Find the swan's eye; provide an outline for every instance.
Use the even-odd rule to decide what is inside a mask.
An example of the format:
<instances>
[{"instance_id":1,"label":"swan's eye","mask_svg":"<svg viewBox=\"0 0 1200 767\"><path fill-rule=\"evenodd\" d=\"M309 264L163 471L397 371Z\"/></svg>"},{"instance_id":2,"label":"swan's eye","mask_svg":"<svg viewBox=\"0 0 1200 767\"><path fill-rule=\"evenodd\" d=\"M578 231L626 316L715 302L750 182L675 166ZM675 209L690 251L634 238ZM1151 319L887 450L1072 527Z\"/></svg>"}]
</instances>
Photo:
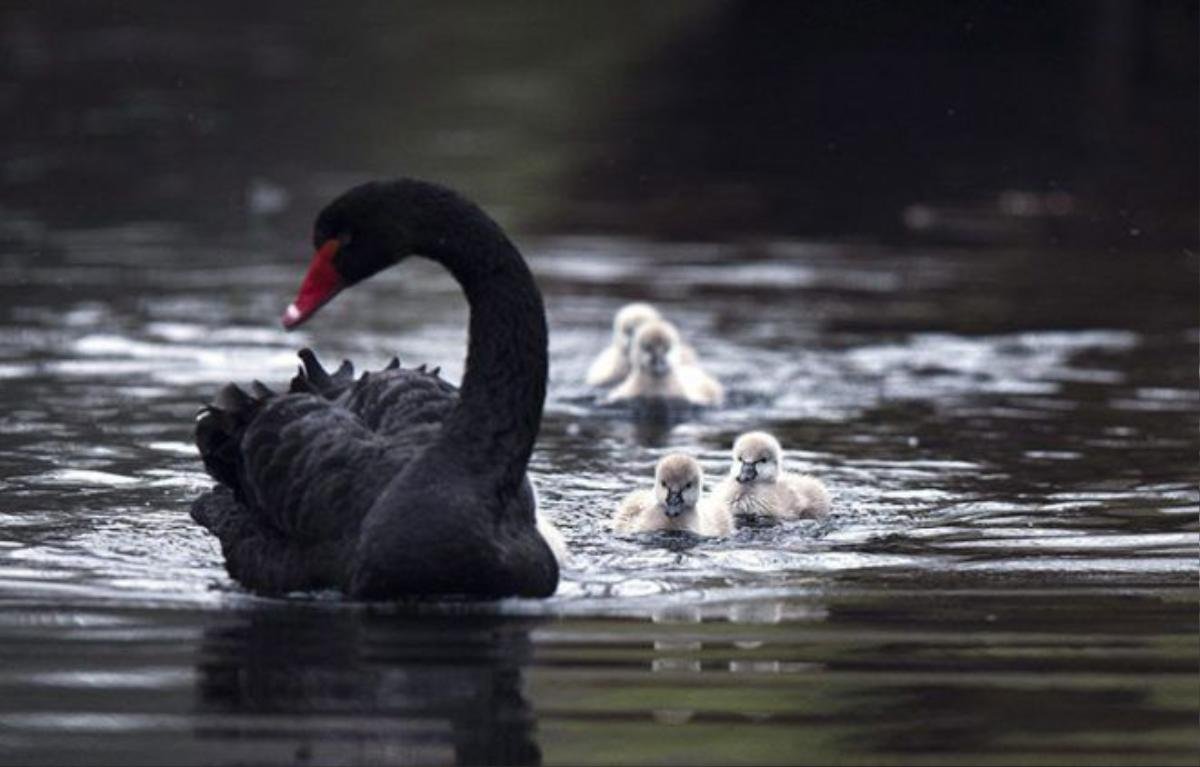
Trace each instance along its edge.
<instances>
[{"instance_id":1,"label":"swan's eye","mask_svg":"<svg viewBox=\"0 0 1200 767\"><path fill-rule=\"evenodd\" d=\"M337 239L343 248L351 244L353 237L352 233L348 231L345 231L338 234Z\"/></svg>"}]
</instances>

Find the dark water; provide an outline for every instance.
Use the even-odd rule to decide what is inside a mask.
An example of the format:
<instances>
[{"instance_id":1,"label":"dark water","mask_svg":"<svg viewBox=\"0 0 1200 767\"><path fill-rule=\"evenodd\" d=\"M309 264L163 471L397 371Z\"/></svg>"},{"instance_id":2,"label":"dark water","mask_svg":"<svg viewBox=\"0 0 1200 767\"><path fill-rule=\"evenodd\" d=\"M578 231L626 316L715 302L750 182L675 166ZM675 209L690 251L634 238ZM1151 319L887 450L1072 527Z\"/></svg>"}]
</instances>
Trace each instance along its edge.
<instances>
[{"instance_id":1,"label":"dark water","mask_svg":"<svg viewBox=\"0 0 1200 767\"><path fill-rule=\"evenodd\" d=\"M397 352L407 364L430 363L457 381L465 342L465 306L449 277L418 261L342 296L302 332L287 336L276 323L305 266L308 220L321 196L422 146L426 174L450 179L483 198L504 221L546 220L554 190L536 187L594 148L555 137L554 122L482 136L451 133L446 125L484 125L477 112L497 92L525 94L534 113L633 52L602 46L574 70L520 69L530 53L474 52L484 62L437 75L450 93L387 140L357 118L344 146L310 154L337 122L311 104L346 105L302 76L320 26L269 24L221 36L219 19L176 37L143 34L170 22L73 16L55 26L29 10L4 16L11 51L3 108L22 107L50 126L89 113L90 139L8 123L24 143L4 155L7 196L0 210L0 764L472 763L1195 763L1197 752L1198 415L1200 265L1194 249L956 248L779 237L717 242L515 233L547 297L551 331L551 395L532 470L545 511L564 531L574 558L554 599L483 606L355 606L324 595L278 602L247 596L225 577L217 544L188 520L187 504L209 485L190 446L191 416L221 382L288 379L300 345L375 368ZM796 467L825 478L835 498L831 519L742 531L724 541L615 538L606 527L614 504L666 451L689 450L717 477L734 436L752 427L776 432ZM581 381L618 305L650 299L678 324L731 393L728 408L671 425L598 410ZM212 87L208 138L184 149L179 130L199 85ZM140 56L142 89L123 91L122 44ZM293 144L277 147L267 126L308 114ZM268 84L256 90L224 71L236 57ZM417 45L445 51L445 30L426 19ZM471 166L492 141L514 148L505 160ZM219 84L237 82L261 99L221 101ZM679 22L669 15L643 21L648 37ZM530 163L542 137L556 170ZM504 66L541 74L516 89ZM226 55L218 61L200 54L219 39Z\"/></svg>"}]
</instances>

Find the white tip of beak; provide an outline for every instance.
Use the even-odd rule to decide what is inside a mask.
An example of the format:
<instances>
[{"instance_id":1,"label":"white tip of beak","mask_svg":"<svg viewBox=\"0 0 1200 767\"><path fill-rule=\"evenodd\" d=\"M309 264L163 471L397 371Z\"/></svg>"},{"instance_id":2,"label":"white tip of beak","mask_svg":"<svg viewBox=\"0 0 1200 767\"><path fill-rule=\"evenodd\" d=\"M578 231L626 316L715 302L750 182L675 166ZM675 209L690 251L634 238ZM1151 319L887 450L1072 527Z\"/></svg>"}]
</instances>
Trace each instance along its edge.
<instances>
[{"instance_id":1,"label":"white tip of beak","mask_svg":"<svg viewBox=\"0 0 1200 767\"><path fill-rule=\"evenodd\" d=\"M285 311L284 318L285 323L290 325L298 321L301 316L301 312L294 302L288 305Z\"/></svg>"}]
</instances>

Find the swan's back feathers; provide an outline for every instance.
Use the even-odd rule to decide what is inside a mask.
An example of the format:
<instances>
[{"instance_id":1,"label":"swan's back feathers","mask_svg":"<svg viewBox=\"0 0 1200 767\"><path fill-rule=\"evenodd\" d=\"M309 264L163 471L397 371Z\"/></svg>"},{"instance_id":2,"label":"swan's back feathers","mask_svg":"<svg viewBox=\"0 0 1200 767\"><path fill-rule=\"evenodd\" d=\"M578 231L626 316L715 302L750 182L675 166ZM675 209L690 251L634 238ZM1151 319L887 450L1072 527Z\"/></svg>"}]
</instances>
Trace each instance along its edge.
<instances>
[{"instance_id":1,"label":"swan's back feathers","mask_svg":"<svg viewBox=\"0 0 1200 767\"><path fill-rule=\"evenodd\" d=\"M443 420L453 408L458 400L456 387L440 379L436 371L427 371L423 366L417 369L389 368L377 373L365 374L339 397L338 403L347 410L355 414L367 428L386 437L404 440L407 431L427 432L429 426L439 431Z\"/></svg>"},{"instance_id":2,"label":"swan's back feathers","mask_svg":"<svg viewBox=\"0 0 1200 767\"><path fill-rule=\"evenodd\" d=\"M440 367L428 371L423 364L414 370L401 368L399 359L395 357L381 370L375 373L365 372L356 380L353 365L346 359L334 374L327 373L313 352L306 348L298 352L303 364L291 382L289 391L293 393L311 393L336 402L340 406L353 413L371 430L388 437L403 437L408 430L416 430L422 438L427 436L425 426L439 425L457 402L457 387L439 378Z\"/></svg>"}]
</instances>

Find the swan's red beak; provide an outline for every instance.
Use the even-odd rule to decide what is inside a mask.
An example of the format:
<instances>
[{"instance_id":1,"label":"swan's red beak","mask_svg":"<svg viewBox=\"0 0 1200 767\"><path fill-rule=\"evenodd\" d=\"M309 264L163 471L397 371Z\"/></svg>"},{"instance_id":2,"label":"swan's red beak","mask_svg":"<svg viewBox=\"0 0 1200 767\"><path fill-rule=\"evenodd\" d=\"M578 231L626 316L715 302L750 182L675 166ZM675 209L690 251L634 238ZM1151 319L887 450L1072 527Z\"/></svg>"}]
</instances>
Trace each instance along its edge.
<instances>
[{"instance_id":1,"label":"swan's red beak","mask_svg":"<svg viewBox=\"0 0 1200 767\"><path fill-rule=\"evenodd\" d=\"M287 308L282 319L283 326L289 330L294 329L307 320L344 288L344 281L332 262L341 242L336 239L331 239L322 244L315 254L295 300Z\"/></svg>"}]
</instances>

